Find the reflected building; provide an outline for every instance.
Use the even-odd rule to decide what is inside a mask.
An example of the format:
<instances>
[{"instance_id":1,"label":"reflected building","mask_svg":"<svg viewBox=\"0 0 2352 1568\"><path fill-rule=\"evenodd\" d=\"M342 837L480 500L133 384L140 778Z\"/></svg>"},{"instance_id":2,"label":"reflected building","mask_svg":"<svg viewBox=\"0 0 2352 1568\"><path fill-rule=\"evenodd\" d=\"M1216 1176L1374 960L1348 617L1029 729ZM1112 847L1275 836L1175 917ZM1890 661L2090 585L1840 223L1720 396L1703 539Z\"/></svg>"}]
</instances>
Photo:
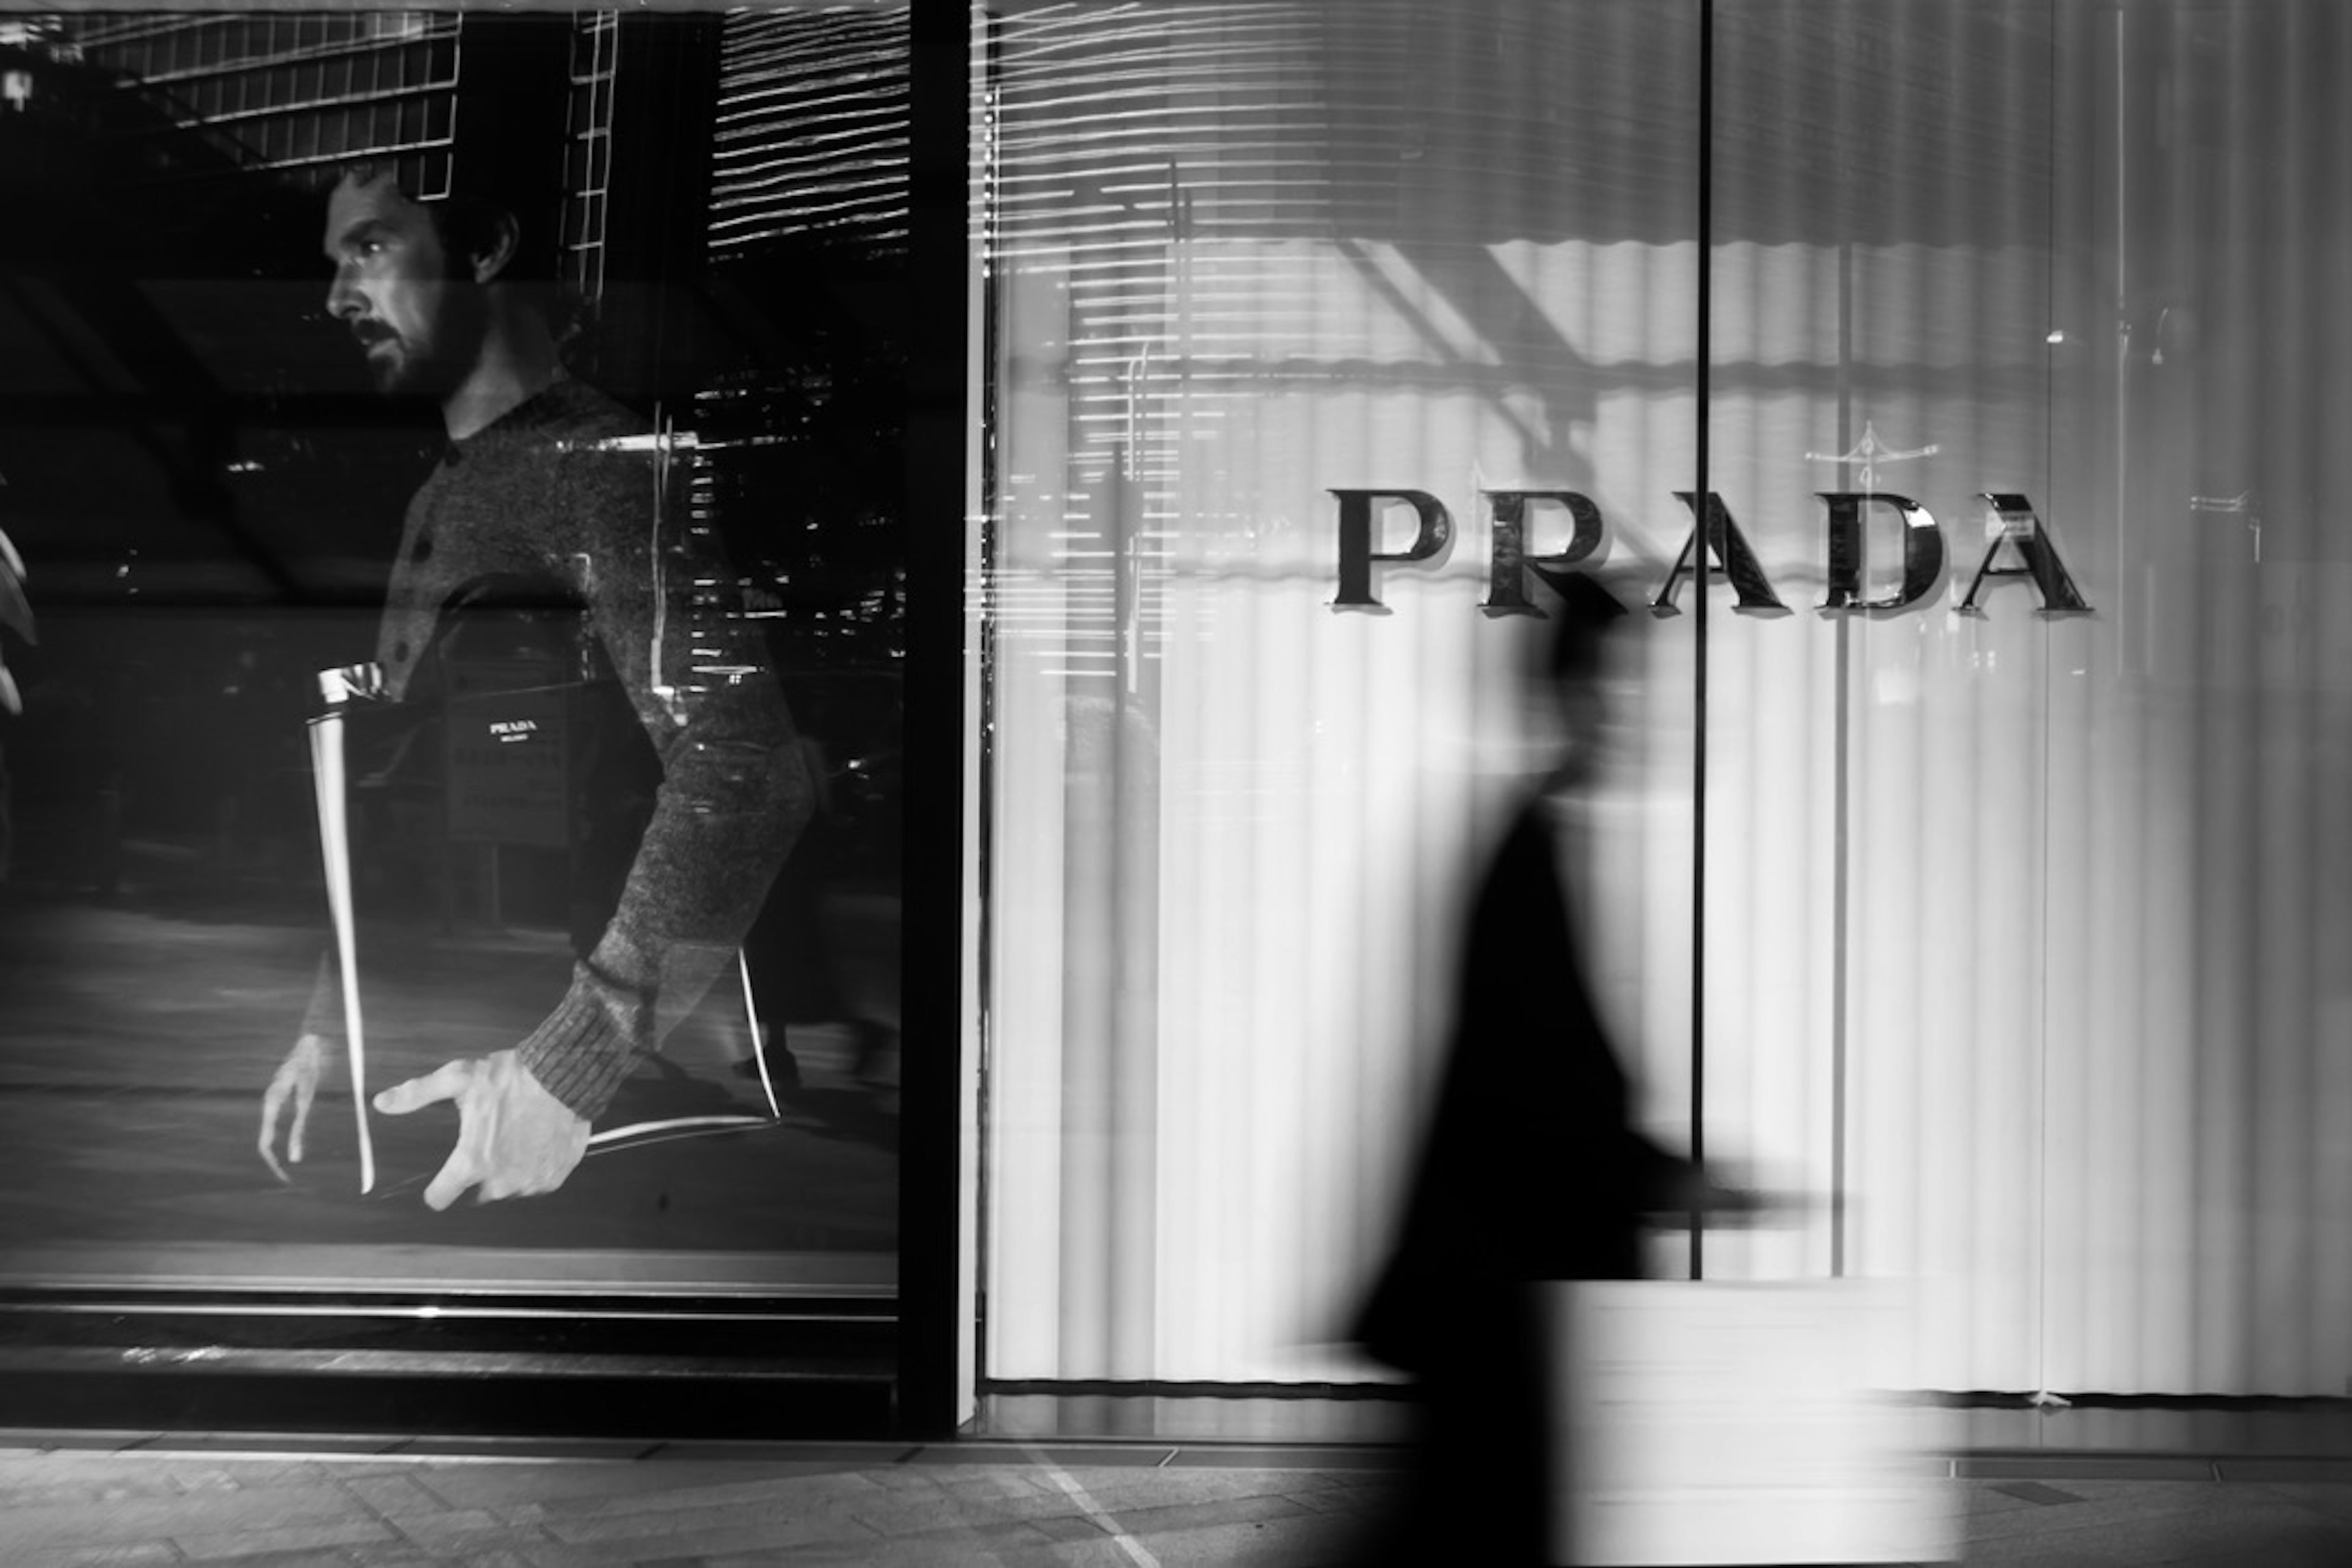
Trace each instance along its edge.
<instances>
[{"instance_id":1,"label":"reflected building","mask_svg":"<svg viewBox=\"0 0 2352 1568\"><path fill-rule=\"evenodd\" d=\"M697 505L730 509L741 558L797 615L790 636L888 660L898 643L896 548L903 355L897 290L907 251L908 18L903 4L656 17L603 11L525 16L376 11L340 14L74 13L15 21L5 38L16 167L69 166L87 200L163 217L139 244L150 273L196 270L311 281L317 275L315 217L298 195L357 157L391 161L406 186L435 199L562 163L545 219L561 237L561 278L574 309L572 367L668 426L703 433L688 453ZM251 300L215 334L242 350L277 424L381 423L318 328L316 302ZM78 217L57 227L82 234L108 227Z\"/></svg>"},{"instance_id":2,"label":"reflected building","mask_svg":"<svg viewBox=\"0 0 2352 1568\"><path fill-rule=\"evenodd\" d=\"M31 559L44 618L173 605L210 610L173 628L142 616L129 641L90 631L110 668L162 637L175 647L110 720L135 770L169 752L154 739L257 655L251 628L216 612L299 605L373 613L399 529L399 503L441 440L431 413L386 405L323 312L317 188L353 158L392 162L405 185L433 198L503 186L542 190L572 321L571 368L676 433L688 527L722 532L781 663L811 673L850 665L892 676L903 643L899 546L907 213L908 8L878 5L721 14L81 12L14 17L0 26L0 195L16 220L0 241L1 470L6 525ZM272 667L336 663L341 637L309 616L274 618ZM132 818L168 811L178 792L161 775L130 794ZM69 618L55 622L59 656L83 634Z\"/></svg>"},{"instance_id":3,"label":"reflected building","mask_svg":"<svg viewBox=\"0 0 2352 1568\"><path fill-rule=\"evenodd\" d=\"M469 19L456 15L411 12L247 14L79 13L54 23L55 35L83 63L104 72L153 111L147 124L128 136L131 156L166 178L215 172L177 168L179 149L193 137L216 149L229 166L247 171L302 169L363 153L397 157L417 191L439 196L449 190L452 136L457 105L460 40Z\"/></svg>"}]
</instances>

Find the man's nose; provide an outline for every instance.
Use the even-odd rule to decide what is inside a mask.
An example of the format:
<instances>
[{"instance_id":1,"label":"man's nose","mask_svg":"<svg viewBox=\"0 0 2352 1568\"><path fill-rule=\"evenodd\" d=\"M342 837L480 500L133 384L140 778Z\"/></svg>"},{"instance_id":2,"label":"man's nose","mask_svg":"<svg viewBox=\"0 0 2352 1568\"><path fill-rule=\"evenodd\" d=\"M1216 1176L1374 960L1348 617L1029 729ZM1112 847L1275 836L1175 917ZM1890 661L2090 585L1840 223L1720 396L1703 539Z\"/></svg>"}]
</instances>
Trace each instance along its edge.
<instances>
[{"instance_id":1,"label":"man's nose","mask_svg":"<svg viewBox=\"0 0 2352 1568\"><path fill-rule=\"evenodd\" d=\"M346 271L339 268L330 284L326 296L325 305L329 314L347 321L364 312L366 303Z\"/></svg>"}]
</instances>

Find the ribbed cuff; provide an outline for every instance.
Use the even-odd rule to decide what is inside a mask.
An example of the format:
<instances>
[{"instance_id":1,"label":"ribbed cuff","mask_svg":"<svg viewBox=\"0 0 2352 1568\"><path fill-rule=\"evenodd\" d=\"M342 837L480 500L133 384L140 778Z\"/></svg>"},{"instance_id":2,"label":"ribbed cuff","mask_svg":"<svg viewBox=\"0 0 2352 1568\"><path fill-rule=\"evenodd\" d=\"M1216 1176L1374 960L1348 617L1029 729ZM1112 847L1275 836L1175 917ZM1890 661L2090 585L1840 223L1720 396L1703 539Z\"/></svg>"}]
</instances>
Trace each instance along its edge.
<instances>
[{"instance_id":1,"label":"ribbed cuff","mask_svg":"<svg viewBox=\"0 0 2352 1568\"><path fill-rule=\"evenodd\" d=\"M592 1121L605 1109L634 1067L631 1034L592 976L581 970L562 1001L518 1048L519 1058L542 1088L582 1119Z\"/></svg>"}]
</instances>

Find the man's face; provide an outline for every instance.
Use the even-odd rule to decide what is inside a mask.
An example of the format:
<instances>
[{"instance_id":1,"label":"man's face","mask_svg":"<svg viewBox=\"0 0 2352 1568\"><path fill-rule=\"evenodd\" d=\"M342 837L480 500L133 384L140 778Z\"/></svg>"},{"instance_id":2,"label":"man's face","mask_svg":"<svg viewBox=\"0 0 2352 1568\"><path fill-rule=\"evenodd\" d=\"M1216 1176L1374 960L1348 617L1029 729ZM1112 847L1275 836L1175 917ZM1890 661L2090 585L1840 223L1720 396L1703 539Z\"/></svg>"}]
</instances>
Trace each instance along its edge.
<instances>
[{"instance_id":1,"label":"man's face","mask_svg":"<svg viewBox=\"0 0 2352 1568\"><path fill-rule=\"evenodd\" d=\"M347 178L334 189L329 205L323 248L336 270L326 300L329 312L348 324L362 345L380 391L447 398L475 367L481 349L487 311L482 288L465 270L464 258L447 257L429 211L406 197L388 174L362 184Z\"/></svg>"}]
</instances>

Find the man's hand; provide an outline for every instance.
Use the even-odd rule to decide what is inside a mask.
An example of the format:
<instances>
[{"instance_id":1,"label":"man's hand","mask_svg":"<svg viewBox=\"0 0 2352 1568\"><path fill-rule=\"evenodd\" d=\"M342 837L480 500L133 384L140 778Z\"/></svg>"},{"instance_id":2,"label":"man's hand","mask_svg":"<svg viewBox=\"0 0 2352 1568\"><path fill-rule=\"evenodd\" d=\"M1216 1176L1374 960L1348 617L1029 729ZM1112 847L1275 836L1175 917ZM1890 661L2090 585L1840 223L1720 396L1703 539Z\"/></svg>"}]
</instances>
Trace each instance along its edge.
<instances>
[{"instance_id":1,"label":"man's hand","mask_svg":"<svg viewBox=\"0 0 2352 1568\"><path fill-rule=\"evenodd\" d=\"M464 1192L478 1184L478 1203L551 1192L560 1187L586 1153L591 1126L541 1087L510 1048L478 1059L450 1061L431 1073L385 1089L373 1099L376 1110L398 1116L443 1100L456 1103L459 1119L457 1147L423 1194L428 1207L444 1211Z\"/></svg>"},{"instance_id":2,"label":"man's hand","mask_svg":"<svg viewBox=\"0 0 2352 1568\"><path fill-rule=\"evenodd\" d=\"M307 1123L328 1055L328 1043L320 1036L306 1034L299 1037L269 1082L263 1103L258 1151L267 1164L280 1182L291 1181L285 1165L302 1162ZM292 1111L286 1144L285 1163L281 1163L275 1148L278 1119L290 1096Z\"/></svg>"}]
</instances>

